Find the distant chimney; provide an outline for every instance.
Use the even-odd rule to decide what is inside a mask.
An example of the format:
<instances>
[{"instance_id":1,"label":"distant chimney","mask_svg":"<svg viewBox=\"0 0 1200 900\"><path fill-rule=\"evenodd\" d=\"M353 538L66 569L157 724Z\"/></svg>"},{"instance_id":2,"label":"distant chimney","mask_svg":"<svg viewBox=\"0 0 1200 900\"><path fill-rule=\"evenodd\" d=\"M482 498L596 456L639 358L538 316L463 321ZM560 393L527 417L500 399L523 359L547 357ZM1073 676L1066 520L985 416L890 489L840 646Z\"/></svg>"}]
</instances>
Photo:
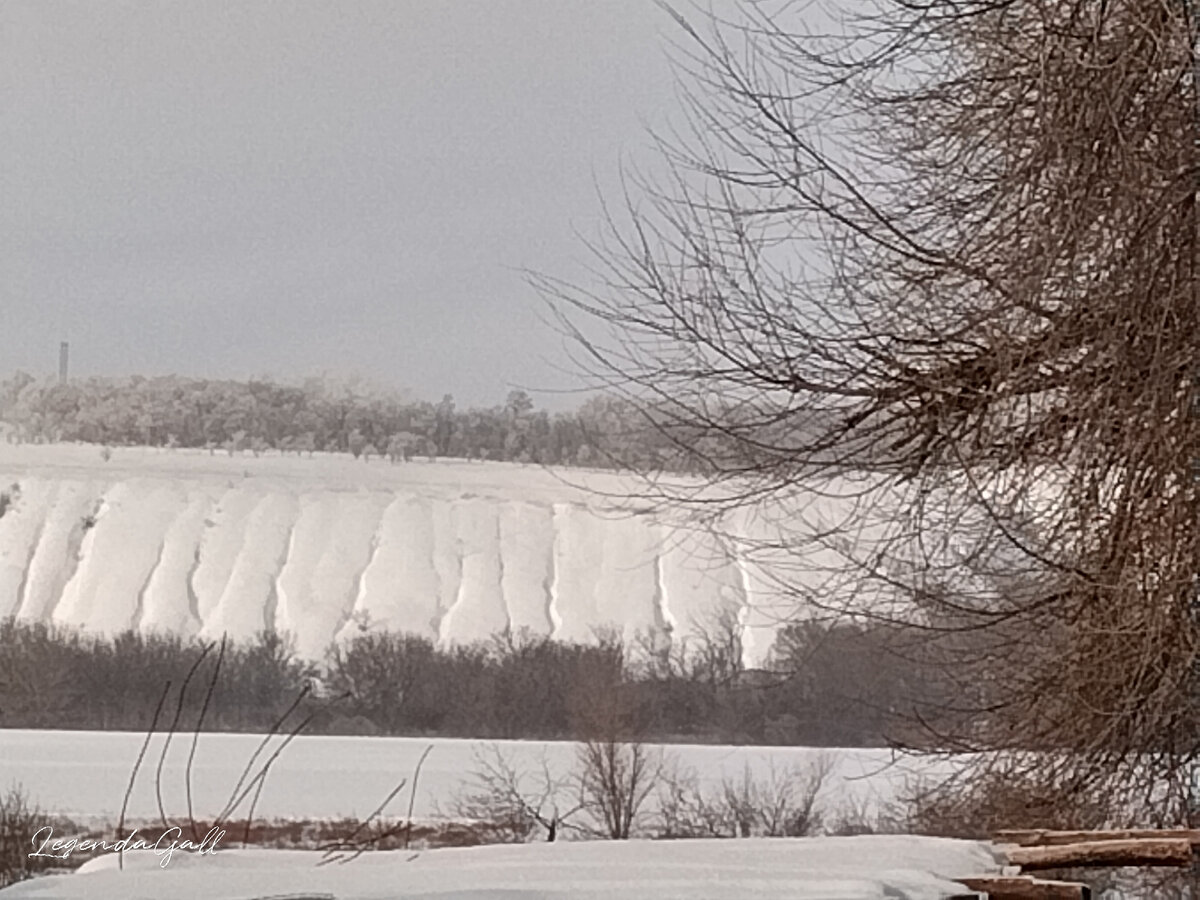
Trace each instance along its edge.
<instances>
[{"instance_id":1,"label":"distant chimney","mask_svg":"<svg viewBox=\"0 0 1200 900\"><path fill-rule=\"evenodd\" d=\"M69 343L65 341L60 343L59 362L59 383L66 383L68 377Z\"/></svg>"}]
</instances>

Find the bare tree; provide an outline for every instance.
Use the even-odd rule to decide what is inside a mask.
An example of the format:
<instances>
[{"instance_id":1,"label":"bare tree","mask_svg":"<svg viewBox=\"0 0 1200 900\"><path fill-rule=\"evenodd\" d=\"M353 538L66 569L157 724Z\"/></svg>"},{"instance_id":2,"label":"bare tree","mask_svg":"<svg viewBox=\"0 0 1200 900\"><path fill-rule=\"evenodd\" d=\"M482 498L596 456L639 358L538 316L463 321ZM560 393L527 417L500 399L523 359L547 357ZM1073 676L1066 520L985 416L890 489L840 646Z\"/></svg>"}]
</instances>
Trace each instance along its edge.
<instances>
[{"instance_id":1,"label":"bare tree","mask_svg":"<svg viewBox=\"0 0 1200 900\"><path fill-rule=\"evenodd\" d=\"M1163 801L1162 781L1176 785L1174 818L1187 816L1197 744L1197 602L1200 418L1193 414L1199 365L1196 25L1185 0L879 2L851 13L746 2L739 17L700 24L678 12L681 64L690 80L685 127L663 140L664 175L628 179L624 211L610 210L610 238L596 245L605 283L588 289L539 278L592 375L639 406L645 422L673 444L702 483L655 477L647 490L698 511L726 530L752 505L773 527L740 533L744 548L770 555L772 576L804 607L923 625L930 637L922 653L961 685L952 711L930 730L929 744L949 750L1002 749L1008 766L1043 775L1070 795L1120 799L1115 818Z\"/></svg>"},{"instance_id":2,"label":"bare tree","mask_svg":"<svg viewBox=\"0 0 1200 900\"><path fill-rule=\"evenodd\" d=\"M635 695L636 685L625 680L625 648L614 634L599 634L608 653L592 665L589 672L581 672L572 697L572 728L579 743L577 751L577 776L582 807L596 823L595 832L612 839L627 839L632 835L642 807L655 785L660 765L658 755L644 743L645 723Z\"/></svg>"},{"instance_id":3,"label":"bare tree","mask_svg":"<svg viewBox=\"0 0 1200 900\"><path fill-rule=\"evenodd\" d=\"M616 841L631 838L640 811L655 786L658 776L658 764L653 750L643 743L635 741L623 741L610 737L588 739L579 746L580 784L583 806L596 821L601 834Z\"/></svg>"},{"instance_id":4,"label":"bare tree","mask_svg":"<svg viewBox=\"0 0 1200 900\"><path fill-rule=\"evenodd\" d=\"M726 777L714 788L707 791L694 771L680 769L677 764L664 766L659 779L657 793L657 830L660 836L670 838L717 837L728 838L809 836L820 831L823 816L818 801L832 768L831 758L821 755L806 766L793 765L782 769L769 762L762 775L756 775L747 764L739 778Z\"/></svg>"},{"instance_id":5,"label":"bare tree","mask_svg":"<svg viewBox=\"0 0 1200 900\"><path fill-rule=\"evenodd\" d=\"M564 801L575 795L571 777L563 773L553 773L544 752L536 772L522 771L514 758L495 744L475 749L473 767L468 785L454 800L452 811L456 817L469 821L483 843L522 843L531 840L540 829L548 841L554 841L560 831L580 809L579 805L563 806Z\"/></svg>"}]
</instances>

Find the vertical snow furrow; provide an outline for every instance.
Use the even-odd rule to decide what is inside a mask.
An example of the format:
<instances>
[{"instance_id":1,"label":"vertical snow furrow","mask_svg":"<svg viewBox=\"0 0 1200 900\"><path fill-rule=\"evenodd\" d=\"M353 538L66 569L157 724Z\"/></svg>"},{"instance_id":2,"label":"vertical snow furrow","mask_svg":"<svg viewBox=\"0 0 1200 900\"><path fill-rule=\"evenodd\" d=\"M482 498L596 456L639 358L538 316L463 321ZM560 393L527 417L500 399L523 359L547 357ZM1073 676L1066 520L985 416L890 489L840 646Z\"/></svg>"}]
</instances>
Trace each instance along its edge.
<instances>
[{"instance_id":1,"label":"vertical snow furrow","mask_svg":"<svg viewBox=\"0 0 1200 900\"><path fill-rule=\"evenodd\" d=\"M546 586L546 617L549 624L549 637L556 638L562 629L562 621L558 611L560 580L559 554L561 550L562 532L562 524L559 504L553 504L551 508L551 531L552 537L549 547L549 562L548 567L549 575Z\"/></svg>"},{"instance_id":2,"label":"vertical snow furrow","mask_svg":"<svg viewBox=\"0 0 1200 900\"><path fill-rule=\"evenodd\" d=\"M451 504L449 508L450 533L451 539L449 543L452 548L455 572L455 576L443 583L443 587L452 585L453 598L450 603L445 603L444 598L439 610L440 615L437 627L439 645L446 646L453 642L455 635L453 634L456 614L464 604L465 579L462 577L464 564L462 539L458 525L455 507ZM437 559L443 559L442 555L438 554ZM438 540L435 536L435 550Z\"/></svg>"},{"instance_id":3,"label":"vertical snow furrow","mask_svg":"<svg viewBox=\"0 0 1200 900\"><path fill-rule=\"evenodd\" d=\"M739 638L742 646L743 664L748 667L759 664L764 660L756 660L750 646L750 619L753 607L753 596L748 562L743 541L733 540L730 550L735 570L740 577L738 583L740 590L741 602L738 607L736 617L739 628Z\"/></svg>"},{"instance_id":4,"label":"vertical snow furrow","mask_svg":"<svg viewBox=\"0 0 1200 900\"><path fill-rule=\"evenodd\" d=\"M347 636L347 631L360 613L369 617L366 594L366 580L368 571L377 560L382 539L383 518L387 511L386 507L379 510L379 514L371 535L365 561L353 579L351 588L341 615L334 625L332 633L332 640L338 642ZM361 624L369 624L369 619Z\"/></svg>"},{"instance_id":5,"label":"vertical snow furrow","mask_svg":"<svg viewBox=\"0 0 1200 900\"><path fill-rule=\"evenodd\" d=\"M59 482L53 503L44 513L41 532L23 579L21 604L15 615L24 620L39 621L47 617L59 600L64 586L73 574L77 565L78 540L81 536L80 521L92 507L93 486L85 482L65 481Z\"/></svg>"},{"instance_id":6,"label":"vertical snow furrow","mask_svg":"<svg viewBox=\"0 0 1200 900\"><path fill-rule=\"evenodd\" d=\"M178 511L182 495L175 484L153 479L132 479L117 484L104 495L105 511L88 530L83 546L83 561L64 598L71 603L56 614L56 619L66 624L92 629L102 634L110 634L130 627L142 598L142 590L160 558L165 534Z\"/></svg>"},{"instance_id":7,"label":"vertical snow furrow","mask_svg":"<svg viewBox=\"0 0 1200 900\"><path fill-rule=\"evenodd\" d=\"M665 577L664 556L661 536L653 560L655 585L654 596L657 629L670 640L674 641L679 639L677 632L677 624L670 608L670 597Z\"/></svg>"},{"instance_id":8,"label":"vertical snow furrow","mask_svg":"<svg viewBox=\"0 0 1200 900\"><path fill-rule=\"evenodd\" d=\"M201 627L198 598L191 582L199 562L199 551L204 539L206 517L212 506L212 497L205 492L192 489L186 492L184 503L163 534L163 547L157 565L143 589L140 629L145 632L155 631L190 636L196 635Z\"/></svg>"},{"instance_id":9,"label":"vertical snow furrow","mask_svg":"<svg viewBox=\"0 0 1200 900\"><path fill-rule=\"evenodd\" d=\"M135 604L129 627L132 631L141 631L146 608L146 596L152 582L162 562L164 553L167 547L167 542L165 538L160 542L156 558L137 593Z\"/></svg>"},{"instance_id":10,"label":"vertical snow furrow","mask_svg":"<svg viewBox=\"0 0 1200 900\"><path fill-rule=\"evenodd\" d=\"M519 502L508 502L500 505L497 517L498 572L507 623L512 633L526 632L542 636L549 635L552 625L547 615L553 568L553 530L552 509L547 505Z\"/></svg>"},{"instance_id":11,"label":"vertical snow furrow","mask_svg":"<svg viewBox=\"0 0 1200 900\"><path fill-rule=\"evenodd\" d=\"M595 536L576 547L575 558L579 563L590 564L584 578L594 583L591 628L619 628L628 636L654 632L661 627L661 607L659 601L659 581L656 570L660 543L653 527L644 514L629 515L616 510L592 511L582 509L581 522L585 527L594 524L597 528ZM603 548L598 558L589 559L588 548L594 542Z\"/></svg>"},{"instance_id":12,"label":"vertical snow furrow","mask_svg":"<svg viewBox=\"0 0 1200 900\"><path fill-rule=\"evenodd\" d=\"M307 648L312 630L313 595L323 554L326 550L337 519L337 496L325 492L303 494L298 499L298 511L289 526L286 542L289 548L286 564L276 579L278 603L275 615L278 627L289 632L295 640L298 652L302 644Z\"/></svg>"},{"instance_id":13,"label":"vertical snow furrow","mask_svg":"<svg viewBox=\"0 0 1200 900\"><path fill-rule=\"evenodd\" d=\"M94 557L92 546L96 541L97 525L105 520L107 500L113 488L106 488L94 504L93 511L79 522L79 539L75 543L75 562L70 579L66 582L58 599L49 615L55 623L87 627L90 623L90 610L85 607L84 594L89 565Z\"/></svg>"},{"instance_id":14,"label":"vertical snow furrow","mask_svg":"<svg viewBox=\"0 0 1200 900\"><path fill-rule=\"evenodd\" d=\"M297 653L308 658L320 658L348 620L356 602L359 579L369 562L373 538L378 529L386 499L382 493L323 491L301 497L300 513L291 538L292 552L285 570L279 580L282 602L279 618L287 617L288 629L295 635Z\"/></svg>"},{"instance_id":15,"label":"vertical snow furrow","mask_svg":"<svg viewBox=\"0 0 1200 900\"><path fill-rule=\"evenodd\" d=\"M560 640L591 640L605 624L669 635L673 643L735 609L748 661L768 650L779 621L772 578L777 559L751 544L691 532L680 522L631 509L608 490L608 499L540 482L541 475L512 467L340 467L337 458L293 466L260 459L261 477L241 479L246 462L220 458L132 454L128 462L96 470L97 482L60 477L66 468L39 476L38 464L24 462L0 483L21 479L21 507L0 523L0 616L75 624L101 633L133 625L141 630L244 638L262 627L293 633L301 655L319 655L333 636L350 634L356 622L429 636L445 646L506 629L551 635ZM808 592L830 591L835 558L819 548L789 558ZM823 506L815 524L788 519L794 530L831 529ZM725 522L726 531L748 523Z\"/></svg>"},{"instance_id":16,"label":"vertical snow furrow","mask_svg":"<svg viewBox=\"0 0 1200 900\"><path fill-rule=\"evenodd\" d=\"M37 555L45 533L49 510L43 515L39 516L35 532L29 546L22 573L13 602L10 609L2 614L5 616L16 616L25 604L34 560Z\"/></svg>"},{"instance_id":17,"label":"vertical snow furrow","mask_svg":"<svg viewBox=\"0 0 1200 900\"><path fill-rule=\"evenodd\" d=\"M505 591L505 563L504 542L502 530L502 517L498 509L495 516L495 528L494 533L497 575L497 589L499 601L502 609L505 621L504 631L508 634L514 634L514 625L512 613Z\"/></svg>"},{"instance_id":18,"label":"vertical snow furrow","mask_svg":"<svg viewBox=\"0 0 1200 900\"><path fill-rule=\"evenodd\" d=\"M294 544L299 516L298 512L296 517L292 522L285 537L282 550L276 559L274 574L269 580L270 589L263 606L264 627L266 631L281 633L289 630L286 610L287 600L281 582L289 561L294 555ZM281 607L284 611L284 623L279 621Z\"/></svg>"},{"instance_id":19,"label":"vertical snow furrow","mask_svg":"<svg viewBox=\"0 0 1200 900\"><path fill-rule=\"evenodd\" d=\"M462 600L462 544L456 525L453 506L450 502L434 500L430 505L432 524L431 564L437 576L438 589L438 607L432 625L439 644L444 647L453 642L454 636L451 632L452 613Z\"/></svg>"},{"instance_id":20,"label":"vertical snow furrow","mask_svg":"<svg viewBox=\"0 0 1200 900\"><path fill-rule=\"evenodd\" d=\"M201 550L203 543L202 537L193 550L192 563L186 574L184 586L187 600L187 607L189 622L185 627L186 631L191 634L197 634L203 625L200 614L199 600L195 585L195 577L201 563Z\"/></svg>"},{"instance_id":21,"label":"vertical snow furrow","mask_svg":"<svg viewBox=\"0 0 1200 900\"><path fill-rule=\"evenodd\" d=\"M439 646L447 646L453 642L452 628L454 623L454 617L455 613L463 603L463 581L458 579L453 603L441 610L437 628Z\"/></svg>"},{"instance_id":22,"label":"vertical snow furrow","mask_svg":"<svg viewBox=\"0 0 1200 900\"><path fill-rule=\"evenodd\" d=\"M439 603L437 574L433 569L432 531L428 508L414 497L398 495L382 511L378 528L378 545L372 561L364 568L359 609L370 617L371 624L382 629L421 635L436 640L438 634L433 628Z\"/></svg>"},{"instance_id":23,"label":"vertical snow furrow","mask_svg":"<svg viewBox=\"0 0 1200 900\"><path fill-rule=\"evenodd\" d=\"M196 599L196 614L203 630L217 609L226 590L239 559L246 550L251 516L262 501L264 495L256 491L230 485L221 494L208 517L203 520L198 563L191 575L191 587Z\"/></svg>"},{"instance_id":24,"label":"vertical snow furrow","mask_svg":"<svg viewBox=\"0 0 1200 900\"><path fill-rule=\"evenodd\" d=\"M84 526L84 521L95 521L102 511L103 505L103 495L90 505L91 512L70 526L66 539L67 558L60 582L60 586L48 595L48 601L39 616L29 615L46 621L58 621L68 590L78 576L86 552L85 545L91 532L89 528ZM23 608L23 616L27 614Z\"/></svg>"},{"instance_id":25,"label":"vertical snow furrow","mask_svg":"<svg viewBox=\"0 0 1200 900\"><path fill-rule=\"evenodd\" d=\"M29 563L35 551L46 516L53 507L55 486L53 482L37 478L25 478L9 485L6 477L0 484L8 499L7 509L0 517L0 616L10 614L19 608L24 584L28 577Z\"/></svg>"},{"instance_id":26,"label":"vertical snow furrow","mask_svg":"<svg viewBox=\"0 0 1200 900\"><path fill-rule=\"evenodd\" d=\"M436 517L434 513L434 505L431 501L428 508L429 516L429 529L430 541L428 547L428 567L434 576L433 581L436 587L434 593L435 605L429 623L435 641L439 646L443 644L444 638L442 631L444 616L443 598L447 591L446 579L444 575L444 566L439 566L439 548L443 541L443 537L436 526Z\"/></svg>"},{"instance_id":27,"label":"vertical snow furrow","mask_svg":"<svg viewBox=\"0 0 1200 900\"><path fill-rule=\"evenodd\" d=\"M457 593L453 604L444 614L441 632L443 639L453 642L471 642L488 639L505 629L510 623L503 597L503 572L500 566L499 505L494 501L464 496L453 505L454 538L459 560Z\"/></svg>"}]
</instances>

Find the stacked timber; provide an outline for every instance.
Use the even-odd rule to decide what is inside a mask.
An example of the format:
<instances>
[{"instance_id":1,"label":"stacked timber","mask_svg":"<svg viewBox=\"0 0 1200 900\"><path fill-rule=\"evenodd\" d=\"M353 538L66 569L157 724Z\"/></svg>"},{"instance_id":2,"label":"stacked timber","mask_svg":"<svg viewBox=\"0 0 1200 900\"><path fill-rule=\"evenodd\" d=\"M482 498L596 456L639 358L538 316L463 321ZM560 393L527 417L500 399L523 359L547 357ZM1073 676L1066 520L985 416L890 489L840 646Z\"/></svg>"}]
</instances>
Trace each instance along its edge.
<instances>
[{"instance_id":1,"label":"stacked timber","mask_svg":"<svg viewBox=\"0 0 1200 900\"><path fill-rule=\"evenodd\" d=\"M1032 876L1016 875L992 875L957 879L966 887L993 900L1091 900L1091 891L1087 885L1080 883L1037 879Z\"/></svg>"},{"instance_id":2,"label":"stacked timber","mask_svg":"<svg viewBox=\"0 0 1200 900\"><path fill-rule=\"evenodd\" d=\"M1018 847L1007 851L1008 863L1031 871L1038 870L1089 867L1153 866L1184 867L1192 863L1192 846L1189 840L1181 838L1139 838L1140 839L1092 840L1058 845Z\"/></svg>"},{"instance_id":3,"label":"stacked timber","mask_svg":"<svg viewBox=\"0 0 1200 900\"><path fill-rule=\"evenodd\" d=\"M997 843L1024 846L1056 846L1098 841L1151 840L1187 840L1192 847L1200 846L1200 829L1140 829L1077 831L1037 829L1033 830L1000 830L993 835Z\"/></svg>"},{"instance_id":4,"label":"stacked timber","mask_svg":"<svg viewBox=\"0 0 1200 900\"><path fill-rule=\"evenodd\" d=\"M1010 830L995 833L995 842L1006 845L1003 851L1012 874L988 875L956 879L964 886L991 900L1090 900L1091 889L1083 883L1040 879L1024 873L1052 869L1096 867L1184 867L1192 864L1192 848L1200 845L1200 830L1179 829L1173 830L1130 829L1109 831Z\"/></svg>"}]
</instances>

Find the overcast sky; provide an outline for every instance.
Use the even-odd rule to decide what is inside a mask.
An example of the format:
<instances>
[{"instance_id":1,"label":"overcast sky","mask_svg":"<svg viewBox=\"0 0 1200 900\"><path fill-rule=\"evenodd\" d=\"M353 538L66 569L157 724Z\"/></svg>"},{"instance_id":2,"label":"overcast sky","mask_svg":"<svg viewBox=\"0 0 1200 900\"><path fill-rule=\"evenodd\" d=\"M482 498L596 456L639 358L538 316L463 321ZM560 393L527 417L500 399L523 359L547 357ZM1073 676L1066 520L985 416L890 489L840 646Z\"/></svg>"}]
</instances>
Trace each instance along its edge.
<instances>
[{"instance_id":1,"label":"overcast sky","mask_svg":"<svg viewBox=\"0 0 1200 900\"><path fill-rule=\"evenodd\" d=\"M462 405L499 403L511 385L535 389L570 387L559 338L539 322L540 302L518 270L524 267L573 278L588 256L572 230L594 235L600 227L597 188L612 190L620 164L652 156L644 125L660 125L674 116L674 83L666 52L674 25L650 0L445 0L441 2L59 2L2 0L0 10L0 371L54 372L59 340L70 339L73 375L178 373L209 377L359 375L433 399L451 391ZM573 400L536 395L543 406L573 405Z\"/></svg>"}]
</instances>

